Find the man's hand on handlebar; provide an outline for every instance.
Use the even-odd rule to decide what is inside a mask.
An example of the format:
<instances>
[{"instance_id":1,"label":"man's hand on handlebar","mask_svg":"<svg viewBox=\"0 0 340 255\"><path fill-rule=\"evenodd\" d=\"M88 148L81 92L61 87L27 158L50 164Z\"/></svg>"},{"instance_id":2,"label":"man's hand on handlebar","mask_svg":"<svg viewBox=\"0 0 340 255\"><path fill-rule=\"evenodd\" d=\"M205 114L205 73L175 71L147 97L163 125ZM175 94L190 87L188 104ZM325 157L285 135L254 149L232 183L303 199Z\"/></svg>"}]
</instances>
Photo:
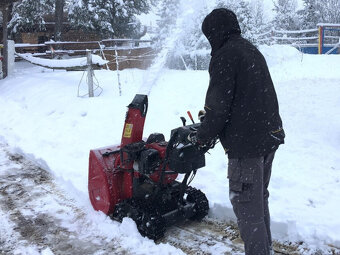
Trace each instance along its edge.
<instances>
[{"instance_id":1,"label":"man's hand on handlebar","mask_svg":"<svg viewBox=\"0 0 340 255\"><path fill-rule=\"evenodd\" d=\"M200 122L204 122L203 121L205 117L205 113L206 114L205 110L200 110L198 114L198 120L199 118Z\"/></svg>"},{"instance_id":2,"label":"man's hand on handlebar","mask_svg":"<svg viewBox=\"0 0 340 255\"><path fill-rule=\"evenodd\" d=\"M197 137L197 133L198 132L194 131L192 132L188 135L187 139L190 143L195 144L193 145L199 144Z\"/></svg>"},{"instance_id":3,"label":"man's hand on handlebar","mask_svg":"<svg viewBox=\"0 0 340 255\"><path fill-rule=\"evenodd\" d=\"M193 144L194 145L198 146L200 148L208 150L214 148L214 147L217 142L217 137L213 139L206 143L202 143L197 137L197 133L196 131L192 131L187 137L187 141Z\"/></svg>"}]
</instances>

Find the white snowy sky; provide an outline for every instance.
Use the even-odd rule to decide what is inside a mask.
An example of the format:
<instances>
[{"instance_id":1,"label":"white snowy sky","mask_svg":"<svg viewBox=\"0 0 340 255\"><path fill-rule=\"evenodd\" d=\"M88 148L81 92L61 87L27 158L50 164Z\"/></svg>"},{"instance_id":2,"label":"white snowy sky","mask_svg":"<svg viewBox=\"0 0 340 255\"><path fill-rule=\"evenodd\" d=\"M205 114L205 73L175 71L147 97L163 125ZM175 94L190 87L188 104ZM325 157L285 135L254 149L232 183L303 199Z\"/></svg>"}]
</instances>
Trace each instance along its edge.
<instances>
[{"instance_id":1,"label":"white snowy sky","mask_svg":"<svg viewBox=\"0 0 340 255\"><path fill-rule=\"evenodd\" d=\"M141 21L143 25L150 25L155 26L156 24L157 15L153 12L152 13L139 15L139 18ZM184 3L192 6L198 8L199 6L206 5L212 8L213 8L213 5L214 1L208 0L185 0ZM271 18L273 15L273 6L274 8L273 0L263 0L265 13ZM303 6L303 0L296 0L298 5L298 9L301 9Z\"/></svg>"}]
</instances>

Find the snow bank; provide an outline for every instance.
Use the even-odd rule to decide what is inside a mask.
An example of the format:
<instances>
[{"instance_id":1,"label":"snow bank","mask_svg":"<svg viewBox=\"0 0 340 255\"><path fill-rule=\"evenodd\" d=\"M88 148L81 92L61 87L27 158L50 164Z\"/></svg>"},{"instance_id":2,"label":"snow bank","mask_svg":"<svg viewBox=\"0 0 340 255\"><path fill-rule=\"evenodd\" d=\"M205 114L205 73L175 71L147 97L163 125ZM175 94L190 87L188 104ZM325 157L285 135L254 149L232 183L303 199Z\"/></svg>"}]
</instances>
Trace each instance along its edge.
<instances>
[{"instance_id":1,"label":"snow bank","mask_svg":"<svg viewBox=\"0 0 340 255\"><path fill-rule=\"evenodd\" d=\"M291 240L303 240L316 247L326 244L340 245L340 221L338 214L340 207L340 130L339 96L340 92L340 56L302 55L293 48L280 46L260 47L270 66L270 70L277 90L282 118L287 136L286 143L278 150L274 163L270 191L270 202L274 237ZM58 180L68 191L93 217L94 221L102 214L93 211L87 193L88 154L90 149L120 143L126 108L135 95L144 84L145 70L125 70L120 72L123 95L119 97L117 76L115 72L103 70L94 72L104 90L100 97L92 98L76 98L77 87L82 74L78 72L53 71L17 62L17 74L0 82L0 111L1 115L0 128L2 134L11 145L44 160ZM168 140L171 129L181 125L180 116L185 116L188 109L195 115L203 106L209 78L207 71L166 71L161 72L149 95L149 108L144 131L145 136L153 132L162 132ZM228 196L227 159L221 146L217 146L206 158L206 167L199 170L192 185L201 189L207 194L211 206L210 216L226 219L234 219ZM104 218L99 217L98 224L109 235L113 223L103 222ZM118 234L126 233L127 229L132 227L129 222L124 222ZM137 237L132 237L136 245L142 245ZM85 92L87 87L81 87Z\"/></svg>"},{"instance_id":2,"label":"snow bank","mask_svg":"<svg viewBox=\"0 0 340 255\"><path fill-rule=\"evenodd\" d=\"M258 47L260 51L261 51L265 58L267 62L267 63L270 67L274 67L274 66L293 61L294 62L301 60L302 57L302 53L295 48L291 46L285 45L274 45L270 46L266 45L262 45Z\"/></svg>"},{"instance_id":3,"label":"snow bank","mask_svg":"<svg viewBox=\"0 0 340 255\"><path fill-rule=\"evenodd\" d=\"M269 66L275 84L278 83L300 79L313 79L318 81L314 86L319 86L319 80L320 78L329 79L339 79L339 55L319 55L303 54L294 47L286 45L274 45L270 46L264 45L259 47L260 50L264 55Z\"/></svg>"}]
</instances>

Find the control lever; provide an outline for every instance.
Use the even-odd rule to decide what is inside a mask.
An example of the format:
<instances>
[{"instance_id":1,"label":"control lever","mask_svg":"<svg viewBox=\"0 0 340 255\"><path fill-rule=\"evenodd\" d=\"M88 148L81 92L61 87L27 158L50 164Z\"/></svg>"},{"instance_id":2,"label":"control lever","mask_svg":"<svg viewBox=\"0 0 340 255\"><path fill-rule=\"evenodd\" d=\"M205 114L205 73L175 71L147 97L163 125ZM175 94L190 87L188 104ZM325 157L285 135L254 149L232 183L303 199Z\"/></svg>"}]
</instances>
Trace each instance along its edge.
<instances>
[{"instance_id":1,"label":"control lever","mask_svg":"<svg viewBox=\"0 0 340 255\"><path fill-rule=\"evenodd\" d=\"M194 125L195 123L190 111L187 111L187 113L189 117L193 123Z\"/></svg>"},{"instance_id":2,"label":"control lever","mask_svg":"<svg viewBox=\"0 0 340 255\"><path fill-rule=\"evenodd\" d=\"M183 126L186 126L186 121L185 117L180 117L181 120L183 124Z\"/></svg>"}]
</instances>

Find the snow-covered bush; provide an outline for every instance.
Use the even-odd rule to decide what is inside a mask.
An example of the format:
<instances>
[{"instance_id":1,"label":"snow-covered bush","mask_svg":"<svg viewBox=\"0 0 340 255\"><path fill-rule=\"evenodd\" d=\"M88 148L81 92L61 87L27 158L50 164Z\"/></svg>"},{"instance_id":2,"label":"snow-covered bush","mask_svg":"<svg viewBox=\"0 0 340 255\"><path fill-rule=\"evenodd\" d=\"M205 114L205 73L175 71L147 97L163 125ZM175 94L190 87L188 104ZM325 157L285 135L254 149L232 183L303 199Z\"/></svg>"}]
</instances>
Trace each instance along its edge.
<instances>
[{"instance_id":1,"label":"snow-covered bush","mask_svg":"<svg viewBox=\"0 0 340 255\"><path fill-rule=\"evenodd\" d=\"M141 24L135 15L138 15L142 13L148 13L151 5L153 1L149 0L140 0L136 1L126 0L111 0L107 1L97 0L72 0L69 5L69 19L73 27L85 30L90 30L100 32L103 36L127 37L134 38L139 37Z\"/></svg>"},{"instance_id":2,"label":"snow-covered bush","mask_svg":"<svg viewBox=\"0 0 340 255\"><path fill-rule=\"evenodd\" d=\"M54 9L54 0L23 0L18 2L14 3L11 20L9 22L8 26L11 32L15 33L19 31L31 31L29 32L37 31L46 30L45 23L45 19L44 17L48 14L52 13Z\"/></svg>"},{"instance_id":3,"label":"snow-covered bush","mask_svg":"<svg viewBox=\"0 0 340 255\"><path fill-rule=\"evenodd\" d=\"M95 31L104 36L111 37L122 37L139 38L141 31L141 25L136 15L149 12L151 6L155 0L110 0L106 1L100 0L65 0L65 5L64 12L68 14L68 21L73 29L81 29L85 31ZM12 12L12 18L9 23L9 29L13 34L22 31L28 32L41 31L45 30L45 19L46 15L54 15L55 11L55 0L23 0L15 3Z\"/></svg>"}]
</instances>

